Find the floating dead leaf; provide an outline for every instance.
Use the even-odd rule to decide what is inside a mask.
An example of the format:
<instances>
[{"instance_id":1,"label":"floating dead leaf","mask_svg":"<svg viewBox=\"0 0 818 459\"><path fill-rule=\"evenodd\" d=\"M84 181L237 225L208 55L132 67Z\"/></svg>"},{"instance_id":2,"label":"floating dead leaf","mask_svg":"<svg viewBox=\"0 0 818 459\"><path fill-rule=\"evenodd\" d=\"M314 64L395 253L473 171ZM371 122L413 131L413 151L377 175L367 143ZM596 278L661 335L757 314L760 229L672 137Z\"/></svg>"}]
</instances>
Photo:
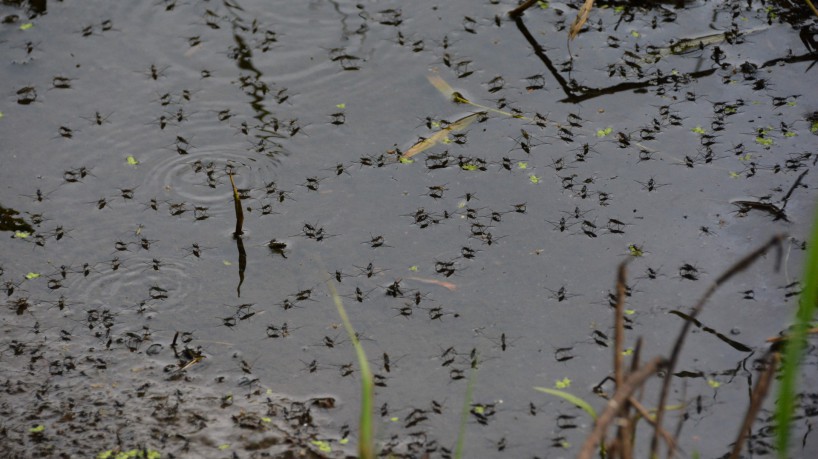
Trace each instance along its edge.
<instances>
[{"instance_id":1,"label":"floating dead leaf","mask_svg":"<svg viewBox=\"0 0 818 459\"><path fill-rule=\"evenodd\" d=\"M456 132L464 129L478 119L487 115L487 112L477 112L461 118L438 131L430 137L426 138L420 140L401 156L402 160L408 159L430 148L440 142L444 141L448 136L450 132Z\"/></svg>"}]
</instances>

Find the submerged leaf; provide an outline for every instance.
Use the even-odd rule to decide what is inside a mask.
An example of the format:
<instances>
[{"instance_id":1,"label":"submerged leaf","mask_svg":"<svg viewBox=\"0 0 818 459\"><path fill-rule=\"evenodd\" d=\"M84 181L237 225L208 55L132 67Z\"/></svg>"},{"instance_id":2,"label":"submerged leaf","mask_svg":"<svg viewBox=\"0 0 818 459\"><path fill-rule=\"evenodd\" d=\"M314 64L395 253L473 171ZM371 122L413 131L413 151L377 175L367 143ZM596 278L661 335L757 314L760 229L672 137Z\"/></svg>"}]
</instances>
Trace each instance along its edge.
<instances>
[{"instance_id":1,"label":"submerged leaf","mask_svg":"<svg viewBox=\"0 0 818 459\"><path fill-rule=\"evenodd\" d=\"M559 397L580 408L590 415L595 421L597 417L596 411L584 400L574 395L564 391L554 389L539 387L534 387L534 389L545 393Z\"/></svg>"},{"instance_id":2,"label":"submerged leaf","mask_svg":"<svg viewBox=\"0 0 818 459\"><path fill-rule=\"evenodd\" d=\"M130 155L129 154L126 158L127 163L132 166L135 166L139 164L139 162L134 156Z\"/></svg>"},{"instance_id":3,"label":"submerged leaf","mask_svg":"<svg viewBox=\"0 0 818 459\"><path fill-rule=\"evenodd\" d=\"M42 274L31 272L30 272L25 275L26 279L30 280L39 278L41 275Z\"/></svg>"},{"instance_id":4,"label":"submerged leaf","mask_svg":"<svg viewBox=\"0 0 818 459\"><path fill-rule=\"evenodd\" d=\"M430 83L448 99L453 99L453 96L456 92L446 81L436 74L431 74L426 76Z\"/></svg>"},{"instance_id":5,"label":"submerged leaf","mask_svg":"<svg viewBox=\"0 0 818 459\"><path fill-rule=\"evenodd\" d=\"M439 142L443 142L448 137L449 133L459 131L467 127L480 117L485 116L486 112L477 112L461 118L427 138L421 140L416 143L407 151L401 156L401 160L408 159L430 148Z\"/></svg>"},{"instance_id":6,"label":"submerged leaf","mask_svg":"<svg viewBox=\"0 0 818 459\"><path fill-rule=\"evenodd\" d=\"M32 28L33 27L33 23L23 23L19 28L24 31Z\"/></svg>"}]
</instances>

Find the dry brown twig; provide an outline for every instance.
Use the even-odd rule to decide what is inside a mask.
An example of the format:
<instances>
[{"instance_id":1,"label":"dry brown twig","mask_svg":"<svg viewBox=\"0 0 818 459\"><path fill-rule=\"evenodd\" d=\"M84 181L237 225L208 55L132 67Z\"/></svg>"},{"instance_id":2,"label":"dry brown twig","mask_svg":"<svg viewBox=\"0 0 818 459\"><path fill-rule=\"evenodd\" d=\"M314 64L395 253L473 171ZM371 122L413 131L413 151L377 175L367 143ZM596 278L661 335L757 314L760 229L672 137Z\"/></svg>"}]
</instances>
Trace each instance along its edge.
<instances>
[{"instance_id":1,"label":"dry brown twig","mask_svg":"<svg viewBox=\"0 0 818 459\"><path fill-rule=\"evenodd\" d=\"M751 394L750 401L750 405L745 416L740 430L738 434L729 459L738 459L745 439L750 432L752 425L755 420L762 403L765 398L776 369L780 360L779 352L769 351L762 360L767 364L765 369L759 372L759 379Z\"/></svg>"},{"instance_id":2,"label":"dry brown twig","mask_svg":"<svg viewBox=\"0 0 818 459\"><path fill-rule=\"evenodd\" d=\"M579 33L581 29L587 20L594 3L594 0L585 0L576 17L570 28L569 33L569 40L573 40Z\"/></svg>"},{"instance_id":3,"label":"dry brown twig","mask_svg":"<svg viewBox=\"0 0 818 459\"><path fill-rule=\"evenodd\" d=\"M626 369L624 363L623 352L625 337L624 308L626 297L628 259L620 264L617 272L615 315L614 374L616 390L602 414L598 417L592 434L588 436L578 457L583 458L590 458L599 443L605 443L605 434L610 424L615 422L618 426L616 438L608 447L607 453L610 457L633 458L633 442L636 423L640 417L644 417L656 428L660 430L663 437L670 447L674 442L673 438L665 431L655 424L647 410L633 396L634 392L643 388L645 381L665 365L667 361L660 357L655 358L640 368L639 361L641 354L642 342L641 337L637 340L630 367ZM632 407L637 412L631 416Z\"/></svg>"},{"instance_id":4,"label":"dry brown twig","mask_svg":"<svg viewBox=\"0 0 818 459\"><path fill-rule=\"evenodd\" d=\"M631 405L637 413L637 415L644 419L655 428L659 430L661 435L665 441L670 447L675 444L675 440L673 436L663 428L657 425L654 420L652 416L646 408L637 400L633 397L630 397L628 400Z\"/></svg>"},{"instance_id":5,"label":"dry brown twig","mask_svg":"<svg viewBox=\"0 0 818 459\"><path fill-rule=\"evenodd\" d=\"M516 18L522 15L524 12L526 10L535 4L539 0L527 0L512 10L508 12L508 15L513 18Z\"/></svg>"},{"instance_id":6,"label":"dry brown twig","mask_svg":"<svg viewBox=\"0 0 818 459\"><path fill-rule=\"evenodd\" d=\"M610 424L622 410L624 404L631 397L632 393L644 384L647 379L659 370L666 366L667 361L661 357L657 356L639 369L628 376L623 385L619 387L614 395L607 404L605 409L597 419L593 431L586 439L582 447L578 456L579 459L591 459L598 444L604 440L605 432Z\"/></svg>"},{"instance_id":7,"label":"dry brown twig","mask_svg":"<svg viewBox=\"0 0 818 459\"><path fill-rule=\"evenodd\" d=\"M785 341L789 339L789 335L782 335L784 336L771 337L766 340L766 342L771 343L780 343ZM818 334L818 327L814 327L809 329L805 332L808 334Z\"/></svg>"},{"instance_id":8,"label":"dry brown twig","mask_svg":"<svg viewBox=\"0 0 818 459\"><path fill-rule=\"evenodd\" d=\"M573 40L579 33L587 21L589 15L595 0L585 0L569 30L569 40ZM536 4L538 0L527 0L507 13L512 18L519 18L527 9Z\"/></svg>"},{"instance_id":9,"label":"dry brown twig","mask_svg":"<svg viewBox=\"0 0 818 459\"><path fill-rule=\"evenodd\" d=\"M637 343L637 352L632 361L629 370L625 369L623 360L624 334L624 308L627 284L627 260L618 267L616 290L614 359L614 379L617 389L602 414L597 419L592 433L587 437L578 458L591 458L598 444L605 442L605 434L609 425L619 418L617 435L608 452L613 457L629 458L633 453L634 427L640 416L645 418L654 428L654 434L651 446L651 458L656 456L659 438L663 439L668 448L668 456L672 457L676 449L676 440L662 427L662 421L673 371L678 361L680 353L691 324L690 320L686 320L676 340L669 361L658 356L640 368L638 352L641 348L641 339ZM745 270L774 246L779 247L785 235L776 235L765 244L735 263L715 280L702 296L689 314L690 318L695 318L716 290L735 275ZM655 419L632 394L640 389L651 375L662 369L666 371ZM768 388L774 370L768 369L761 376L751 398L751 404L736 443L733 454L737 455L741 448L741 444L750 428ZM631 410L636 411L635 415L631 416ZM775 361L768 366L775 367Z\"/></svg>"},{"instance_id":10,"label":"dry brown twig","mask_svg":"<svg viewBox=\"0 0 818 459\"><path fill-rule=\"evenodd\" d=\"M617 273L615 314L614 367L614 378L617 389L623 386L625 380L624 359L623 353L624 347L624 309L626 289L627 265L630 258L620 263ZM622 457L631 457L632 451L632 446L631 442L633 425L631 422L626 422L617 429L617 440ZM625 414L625 419L629 418L630 408L626 400L621 412Z\"/></svg>"},{"instance_id":11,"label":"dry brown twig","mask_svg":"<svg viewBox=\"0 0 818 459\"><path fill-rule=\"evenodd\" d=\"M702 310L705 304L720 286L737 274L745 270L774 246L779 248L785 237L782 233L774 236L766 243L737 262L714 281L702 296L689 314L690 318L695 319ZM667 375L663 380L662 388L655 418L656 424L661 428L673 373L679 358L683 345L692 322L691 320L686 320L681 329L675 341L667 367ZM657 457L660 432L656 428L651 444L649 457ZM673 449L669 449L668 457L673 457Z\"/></svg>"},{"instance_id":12,"label":"dry brown twig","mask_svg":"<svg viewBox=\"0 0 818 459\"><path fill-rule=\"evenodd\" d=\"M243 233L242 227L244 219L240 195L233 179L232 174L228 174L231 184L233 193L234 203L234 207L236 218L236 224L234 234L236 238L240 237Z\"/></svg>"}]
</instances>

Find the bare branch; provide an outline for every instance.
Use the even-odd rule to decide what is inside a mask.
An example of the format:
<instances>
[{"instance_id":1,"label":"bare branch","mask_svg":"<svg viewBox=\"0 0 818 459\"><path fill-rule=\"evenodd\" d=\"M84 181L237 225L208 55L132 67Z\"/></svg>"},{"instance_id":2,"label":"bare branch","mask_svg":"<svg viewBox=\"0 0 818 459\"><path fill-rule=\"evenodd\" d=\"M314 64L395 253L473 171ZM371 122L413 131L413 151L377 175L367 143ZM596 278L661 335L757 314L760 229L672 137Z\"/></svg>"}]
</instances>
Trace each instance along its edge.
<instances>
[{"instance_id":1,"label":"bare branch","mask_svg":"<svg viewBox=\"0 0 818 459\"><path fill-rule=\"evenodd\" d=\"M720 286L735 275L746 269L774 246L779 246L785 237L782 233L772 237L769 241L734 264L713 282L689 314L691 318L696 318L708 300ZM683 325L673 347L667 370L667 374L664 379L656 414L656 424L661 427L663 419L673 373L677 363L686 337L692 322L688 319ZM651 451L649 457L657 457L660 431L656 429L651 444Z\"/></svg>"},{"instance_id":2,"label":"bare branch","mask_svg":"<svg viewBox=\"0 0 818 459\"><path fill-rule=\"evenodd\" d=\"M520 17L524 12L526 10L535 4L539 0L526 0L526 1L507 13L510 17L515 18Z\"/></svg>"},{"instance_id":3,"label":"bare branch","mask_svg":"<svg viewBox=\"0 0 818 459\"><path fill-rule=\"evenodd\" d=\"M767 364L767 368L762 371L750 398L750 405L743 421L742 425L731 452L730 459L738 459L746 437L750 432L752 425L755 420L762 403L768 391L773 376L780 360L780 355L776 352L770 352L765 356L764 360Z\"/></svg>"},{"instance_id":4,"label":"bare branch","mask_svg":"<svg viewBox=\"0 0 818 459\"><path fill-rule=\"evenodd\" d=\"M591 459L594 453L595 448L604 438L605 433L609 425L616 417L620 412L625 403L635 390L642 386L646 379L655 373L661 368L666 366L667 361L660 357L656 357L637 371L629 375L624 384L618 388L615 394L609 402L601 415L597 418L593 432L587 437L578 456L579 459Z\"/></svg>"}]
</instances>

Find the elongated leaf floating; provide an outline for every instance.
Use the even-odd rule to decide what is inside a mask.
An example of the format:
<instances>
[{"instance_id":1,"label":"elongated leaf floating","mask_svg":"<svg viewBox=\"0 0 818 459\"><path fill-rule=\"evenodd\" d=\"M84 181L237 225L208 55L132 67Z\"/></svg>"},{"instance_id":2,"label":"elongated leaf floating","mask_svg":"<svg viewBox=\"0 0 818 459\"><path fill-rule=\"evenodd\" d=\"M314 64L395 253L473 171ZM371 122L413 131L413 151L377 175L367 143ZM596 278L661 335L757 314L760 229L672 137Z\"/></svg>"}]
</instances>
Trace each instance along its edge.
<instances>
[{"instance_id":1,"label":"elongated leaf floating","mask_svg":"<svg viewBox=\"0 0 818 459\"><path fill-rule=\"evenodd\" d=\"M487 112L478 112L463 117L438 131L430 137L426 138L420 140L401 156L402 159L408 159L428 149L447 138L450 132L456 132L464 129L477 120L486 116Z\"/></svg>"}]
</instances>

